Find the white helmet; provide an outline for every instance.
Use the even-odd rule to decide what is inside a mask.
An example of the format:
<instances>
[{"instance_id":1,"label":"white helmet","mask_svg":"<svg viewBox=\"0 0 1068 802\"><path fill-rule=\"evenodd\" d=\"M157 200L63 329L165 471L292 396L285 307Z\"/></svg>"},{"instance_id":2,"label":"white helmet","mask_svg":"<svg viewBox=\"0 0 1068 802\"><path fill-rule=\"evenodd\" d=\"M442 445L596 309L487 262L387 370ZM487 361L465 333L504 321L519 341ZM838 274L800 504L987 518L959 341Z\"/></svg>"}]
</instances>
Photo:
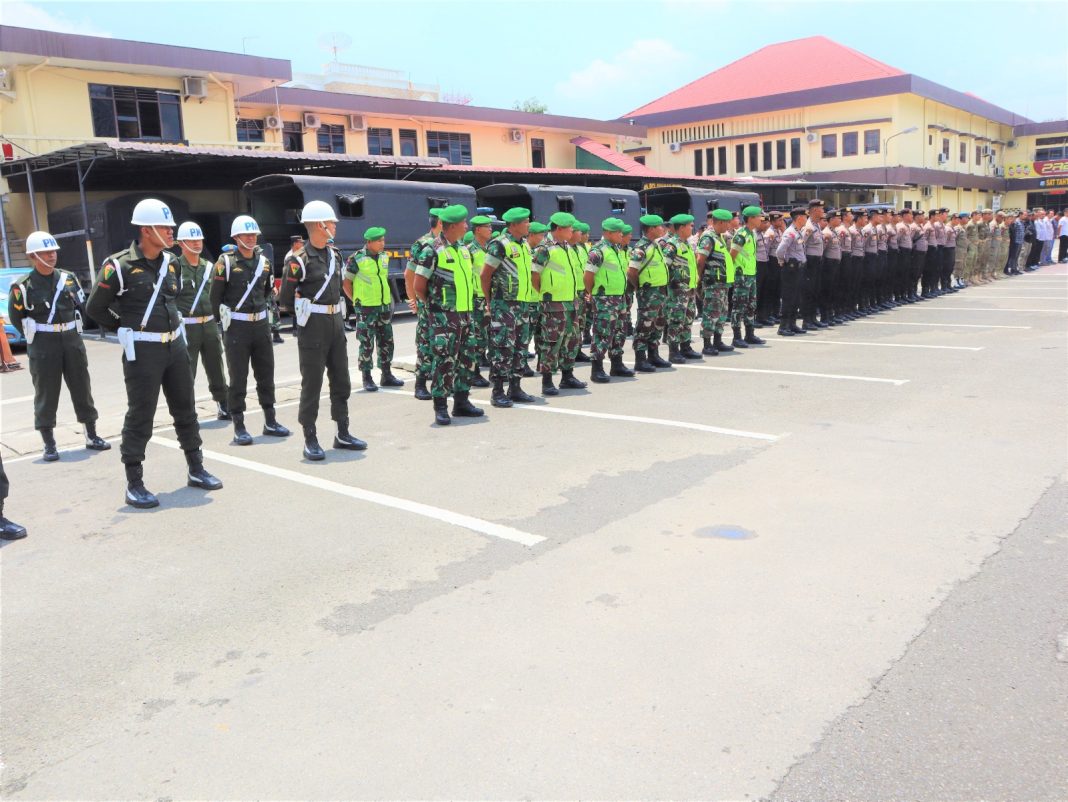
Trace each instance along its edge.
<instances>
[{"instance_id":1,"label":"white helmet","mask_svg":"<svg viewBox=\"0 0 1068 802\"><path fill-rule=\"evenodd\" d=\"M130 224L141 226L166 226L171 227L175 226L173 214L167 205L160 200L148 198L138 202L133 211Z\"/></svg>"},{"instance_id":2,"label":"white helmet","mask_svg":"<svg viewBox=\"0 0 1068 802\"><path fill-rule=\"evenodd\" d=\"M231 236L246 234L260 234L261 232L257 223L251 216L245 215L239 215L234 219L231 229Z\"/></svg>"},{"instance_id":3,"label":"white helmet","mask_svg":"<svg viewBox=\"0 0 1068 802\"><path fill-rule=\"evenodd\" d=\"M25 243L25 252L27 255L45 251L58 251L60 247L57 241L50 233L43 231L35 231L28 236Z\"/></svg>"},{"instance_id":4,"label":"white helmet","mask_svg":"<svg viewBox=\"0 0 1068 802\"><path fill-rule=\"evenodd\" d=\"M301 223L327 222L339 222L336 214L330 204L324 201L318 200L314 200L307 203L302 210L300 220Z\"/></svg>"},{"instance_id":5,"label":"white helmet","mask_svg":"<svg viewBox=\"0 0 1068 802\"><path fill-rule=\"evenodd\" d=\"M179 227L176 238L178 241L187 240L204 239L204 235L202 230L199 225L190 221L182 223Z\"/></svg>"}]
</instances>

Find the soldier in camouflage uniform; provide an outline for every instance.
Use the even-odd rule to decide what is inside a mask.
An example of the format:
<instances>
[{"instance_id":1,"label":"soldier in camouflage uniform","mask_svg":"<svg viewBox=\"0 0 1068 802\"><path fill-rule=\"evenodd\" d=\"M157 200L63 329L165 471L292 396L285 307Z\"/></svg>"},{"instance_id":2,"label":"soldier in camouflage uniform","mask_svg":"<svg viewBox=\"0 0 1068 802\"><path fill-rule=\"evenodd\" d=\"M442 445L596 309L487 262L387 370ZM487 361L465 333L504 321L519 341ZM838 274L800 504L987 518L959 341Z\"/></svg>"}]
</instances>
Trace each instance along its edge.
<instances>
[{"instance_id":1,"label":"soldier in camouflage uniform","mask_svg":"<svg viewBox=\"0 0 1068 802\"><path fill-rule=\"evenodd\" d=\"M537 342L540 323L541 305L541 297L532 282L529 294L524 303L524 314L520 333L521 347L523 359L522 378L532 378L537 375L527 362L537 355L529 350L532 341ZM529 232L525 241L532 253L541 243L549 231L549 227L545 224L533 220L529 227Z\"/></svg>"},{"instance_id":2,"label":"soldier in camouflage uniform","mask_svg":"<svg viewBox=\"0 0 1068 802\"><path fill-rule=\"evenodd\" d=\"M994 238L997 244L991 266L991 275L993 279L1000 280L1004 277L1003 268L1007 261L1010 230L1003 212L998 210L995 220Z\"/></svg>"},{"instance_id":3,"label":"soldier in camouflage uniform","mask_svg":"<svg viewBox=\"0 0 1068 802\"><path fill-rule=\"evenodd\" d=\"M404 276L406 293L410 310L417 315L416 336L416 373L414 397L419 400L431 400L431 395L427 388L427 380L429 376L431 355L429 336L429 325L427 316L416 298L414 290L414 280L419 259L425 256L425 252L441 233L440 208L429 210L430 231L415 241L409 249L409 259L406 265Z\"/></svg>"},{"instance_id":4,"label":"soldier in camouflage uniform","mask_svg":"<svg viewBox=\"0 0 1068 802\"><path fill-rule=\"evenodd\" d=\"M386 229L372 226L364 232L365 247L353 253L346 262L343 278L343 290L352 302L357 317L356 330L359 347L358 365L361 372L364 391L375 392L378 388L372 377L373 359L376 342L382 387L403 387L403 382L392 374L391 367L394 351L392 320L393 307L389 279L389 256L385 251Z\"/></svg>"},{"instance_id":5,"label":"soldier in camouflage uniform","mask_svg":"<svg viewBox=\"0 0 1068 802\"><path fill-rule=\"evenodd\" d=\"M977 264L977 276L981 283L988 283L990 279L989 274L992 262L991 252L992 238L992 212L984 209L977 227L978 237Z\"/></svg>"},{"instance_id":6,"label":"soldier in camouflage uniform","mask_svg":"<svg viewBox=\"0 0 1068 802\"><path fill-rule=\"evenodd\" d=\"M964 226L964 232L966 241L965 266L964 278L969 285L979 283L976 272L978 257L978 228L981 217L979 212L973 212Z\"/></svg>"},{"instance_id":7,"label":"soldier in camouflage uniform","mask_svg":"<svg viewBox=\"0 0 1068 802\"><path fill-rule=\"evenodd\" d=\"M667 340L669 347L669 363L682 364L688 359L700 360L701 356L692 349L689 314L693 299L697 270L696 256L688 241L692 233L694 219L692 215L683 213L673 216L669 221L670 229L659 242L668 268Z\"/></svg>"},{"instance_id":8,"label":"soldier in camouflage uniform","mask_svg":"<svg viewBox=\"0 0 1068 802\"><path fill-rule=\"evenodd\" d=\"M730 351L734 348L722 342L722 331L729 314L729 292L735 278L735 270L729 249L723 239L731 220L731 213L724 209L715 209L712 214L711 227L704 232L698 242L697 259L702 297L702 319L703 355L716 356L721 351Z\"/></svg>"},{"instance_id":9,"label":"soldier in camouflage uniform","mask_svg":"<svg viewBox=\"0 0 1068 802\"><path fill-rule=\"evenodd\" d=\"M487 355L489 316L488 308L483 293L480 278L485 261L486 249L492 233L492 219L481 214L470 219L470 225L474 228L465 234L463 241L472 256L472 267L475 278L473 307L469 339L467 347L475 353L475 372L470 386L482 388L489 387L489 383L481 374L479 368L484 363L488 368Z\"/></svg>"},{"instance_id":10,"label":"soldier in camouflage uniform","mask_svg":"<svg viewBox=\"0 0 1068 802\"><path fill-rule=\"evenodd\" d=\"M587 384L574 377L572 369L564 367L568 358L567 349L575 333L575 300L579 292L576 283L575 265L579 257L570 244L575 218L568 212L556 212L550 218L550 233L533 252L532 283L541 297L538 338L536 344L542 381L542 395L553 396L559 393L552 380L557 368L562 370L560 389L583 389Z\"/></svg>"},{"instance_id":11,"label":"soldier in camouflage uniform","mask_svg":"<svg viewBox=\"0 0 1068 802\"><path fill-rule=\"evenodd\" d=\"M658 346L666 328L666 310L668 299L668 270L663 252L658 243L664 231L664 221L659 215L648 214L641 217L642 236L630 250L628 256L628 283L635 288L638 301L638 317L634 336L635 370L639 372L655 372L656 368L669 368L672 364L658 355Z\"/></svg>"},{"instance_id":12,"label":"soldier in camouflage uniform","mask_svg":"<svg viewBox=\"0 0 1068 802\"><path fill-rule=\"evenodd\" d=\"M623 312L624 324L624 332L626 337L630 337L634 334L632 319L632 312L634 300L634 290L629 281L624 296L624 308ZM624 223L622 232L623 234L622 247L625 252L629 253L632 238L633 228L630 224Z\"/></svg>"},{"instance_id":13,"label":"soldier in camouflage uniform","mask_svg":"<svg viewBox=\"0 0 1068 802\"><path fill-rule=\"evenodd\" d=\"M452 415L460 417L482 417L483 410L471 404L469 399L470 381L475 371L474 354L468 347L470 320L474 296L471 254L461 242L467 227L468 210L462 205L456 204L440 209L437 215L442 224L441 232L428 247L421 250L415 268L413 287L416 296L426 310L431 350L429 375L436 423L442 426L452 423L446 401L449 394L454 396Z\"/></svg>"},{"instance_id":14,"label":"soldier in camouflage uniform","mask_svg":"<svg viewBox=\"0 0 1068 802\"><path fill-rule=\"evenodd\" d=\"M591 361L589 355L585 354L581 349L583 342L590 341L591 304L582 291L583 277L581 273L576 278L575 335L577 339L570 351L573 356L573 363L587 363ZM577 220L573 232L571 242L579 257L580 268L586 264L590 250L589 235L590 227L588 223Z\"/></svg>"},{"instance_id":15,"label":"soldier in camouflage uniform","mask_svg":"<svg viewBox=\"0 0 1068 802\"><path fill-rule=\"evenodd\" d=\"M585 295L591 297L593 323L591 380L597 383L608 383L609 376L634 377L634 371L623 365L622 358L625 336L622 317L627 283L626 268L627 255L623 247L623 222L615 218L607 218L602 223L603 238L590 250L585 267L584 278ZM604 359L608 355L611 365L609 374L604 372Z\"/></svg>"},{"instance_id":16,"label":"soldier in camouflage uniform","mask_svg":"<svg viewBox=\"0 0 1068 802\"><path fill-rule=\"evenodd\" d=\"M747 206L742 211L743 224L737 231L732 239L730 247L731 257L741 275L737 273L733 295L732 327L733 337L732 346L745 349L752 345L763 345L766 341L756 336L754 321L756 310L756 255L755 232L762 222L763 212L758 206ZM822 236L817 225L815 236L822 240ZM744 322L745 332L744 338L741 329Z\"/></svg>"}]
</instances>

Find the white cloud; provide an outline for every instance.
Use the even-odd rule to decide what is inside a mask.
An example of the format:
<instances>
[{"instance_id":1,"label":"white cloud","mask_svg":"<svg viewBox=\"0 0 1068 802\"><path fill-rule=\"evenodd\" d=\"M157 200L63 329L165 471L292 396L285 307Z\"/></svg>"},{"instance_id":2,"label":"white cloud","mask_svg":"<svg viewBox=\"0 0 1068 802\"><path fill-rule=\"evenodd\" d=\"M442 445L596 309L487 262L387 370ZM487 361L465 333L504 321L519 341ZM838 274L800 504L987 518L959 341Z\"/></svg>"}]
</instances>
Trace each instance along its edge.
<instances>
[{"instance_id":1,"label":"white cloud","mask_svg":"<svg viewBox=\"0 0 1068 802\"><path fill-rule=\"evenodd\" d=\"M60 33L68 33L95 36L110 37L111 34L95 27L85 18L73 19L62 13L54 13L41 6L47 4L33 4L19 0L2 0L3 8L3 23L11 26L37 29Z\"/></svg>"},{"instance_id":2,"label":"white cloud","mask_svg":"<svg viewBox=\"0 0 1068 802\"><path fill-rule=\"evenodd\" d=\"M555 84L554 91L560 97L577 100L608 92L614 94L619 86L626 85L629 92L649 84L650 75L667 73L690 61L690 56L676 48L670 41L657 38L637 40L608 60L597 58L586 66L573 72L565 79Z\"/></svg>"}]
</instances>

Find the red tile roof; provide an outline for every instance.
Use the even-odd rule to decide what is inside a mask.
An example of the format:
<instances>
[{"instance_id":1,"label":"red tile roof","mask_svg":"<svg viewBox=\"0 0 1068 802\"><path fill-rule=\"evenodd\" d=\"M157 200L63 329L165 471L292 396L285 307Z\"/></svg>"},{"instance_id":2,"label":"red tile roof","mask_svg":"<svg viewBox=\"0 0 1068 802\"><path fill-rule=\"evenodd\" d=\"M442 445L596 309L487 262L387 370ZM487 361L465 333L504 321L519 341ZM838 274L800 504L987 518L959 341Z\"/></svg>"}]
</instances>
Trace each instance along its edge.
<instances>
[{"instance_id":1,"label":"red tile roof","mask_svg":"<svg viewBox=\"0 0 1068 802\"><path fill-rule=\"evenodd\" d=\"M767 46L702 77L625 115L629 117L813 89L868 80L905 75L902 71L835 42L823 36L815 36Z\"/></svg>"},{"instance_id":2,"label":"red tile roof","mask_svg":"<svg viewBox=\"0 0 1068 802\"><path fill-rule=\"evenodd\" d=\"M648 169L644 165L632 158L603 144L584 136L579 136L571 139L570 143L590 154L629 173L644 173Z\"/></svg>"}]
</instances>

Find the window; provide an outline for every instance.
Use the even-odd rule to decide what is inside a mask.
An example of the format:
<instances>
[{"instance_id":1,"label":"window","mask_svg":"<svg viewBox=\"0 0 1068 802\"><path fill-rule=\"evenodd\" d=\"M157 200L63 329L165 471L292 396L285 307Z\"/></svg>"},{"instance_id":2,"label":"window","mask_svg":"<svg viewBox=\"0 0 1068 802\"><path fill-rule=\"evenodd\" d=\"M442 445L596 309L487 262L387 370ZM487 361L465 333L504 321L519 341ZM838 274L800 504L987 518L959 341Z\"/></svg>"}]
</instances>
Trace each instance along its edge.
<instances>
[{"instance_id":1,"label":"window","mask_svg":"<svg viewBox=\"0 0 1068 802\"><path fill-rule=\"evenodd\" d=\"M416 130L412 129L399 129L400 156L414 157L418 156L418 135Z\"/></svg>"},{"instance_id":2,"label":"window","mask_svg":"<svg viewBox=\"0 0 1068 802\"><path fill-rule=\"evenodd\" d=\"M717 155L718 175L724 175L728 172L727 157L727 146L719 146L717 149Z\"/></svg>"},{"instance_id":3,"label":"window","mask_svg":"<svg viewBox=\"0 0 1068 802\"><path fill-rule=\"evenodd\" d=\"M336 199L339 216L343 218L361 218L364 214L364 196L357 194L337 194Z\"/></svg>"},{"instance_id":4,"label":"window","mask_svg":"<svg viewBox=\"0 0 1068 802\"><path fill-rule=\"evenodd\" d=\"M472 165L471 144L470 135L465 133L427 131L427 156L446 158L450 164L465 165Z\"/></svg>"},{"instance_id":5,"label":"window","mask_svg":"<svg viewBox=\"0 0 1068 802\"><path fill-rule=\"evenodd\" d=\"M546 166L545 161L545 144L544 139L538 138L531 138L532 168L543 168Z\"/></svg>"},{"instance_id":6,"label":"window","mask_svg":"<svg viewBox=\"0 0 1068 802\"><path fill-rule=\"evenodd\" d=\"M639 155L639 156L634 157L636 162L640 164L645 165L646 163L645 158L647 158L643 155Z\"/></svg>"},{"instance_id":7,"label":"window","mask_svg":"<svg viewBox=\"0 0 1068 802\"><path fill-rule=\"evenodd\" d=\"M715 161L715 148L711 147L705 149L706 169L706 175L713 175L715 171L714 169Z\"/></svg>"},{"instance_id":8,"label":"window","mask_svg":"<svg viewBox=\"0 0 1068 802\"><path fill-rule=\"evenodd\" d=\"M1036 139L1036 146L1064 144L1068 144L1068 137L1062 136L1057 137L1041 137Z\"/></svg>"},{"instance_id":9,"label":"window","mask_svg":"<svg viewBox=\"0 0 1068 802\"><path fill-rule=\"evenodd\" d=\"M842 134L842 156L854 156L858 154L858 132L847 132Z\"/></svg>"},{"instance_id":10,"label":"window","mask_svg":"<svg viewBox=\"0 0 1068 802\"><path fill-rule=\"evenodd\" d=\"M322 124L317 133L317 148L319 153L346 153L344 126L339 124Z\"/></svg>"},{"instance_id":11,"label":"window","mask_svg":"<svg viewBox=\"0 0 1068 802\"><path fill-rule=\"evenodd\" d=\"M975 145L975 165L977 166L981 164L982 152L982 145Z\"/></svg>"},{"instance_id":12,"label":"window","mask_svg":"<svg viewBox=\"0 0 1068 802\"><path fill-rule=\"evenodd\" d=\"M767 141L762 144L763 162L763 170L773 170L772 153L772 141Z\"/></svg>"},{"instance_id":13,"label":"window","mask_svg":"<svg viewBox=\"0 0 1068 802\"><path fill-rule=\"evenodd\" d=\"M959 147L959 163L966 163L967 159L967 144L964 142L960 142Z\"/></svg>"},{"instance_id":14,"label":"window","mask_svg":"<svg viewBox=\"0 0 1068 802\"><path fill-rule=\"evenodd\" d=\"M183 138L180 98L176 92L143 88L89 84L89 90L94 136L103 137L117 137L124 140L146 140L172 142L181 142Z\"/></svg>"},{"instance_id":15,"label":"window","mask_svg":"<svg viewBox=\"0 0 1068 802\"><path fill-rule=\"evenodd\" d=\"M1068 148L1058 147L1037 148L1035 159L1036 161L1057 160L1065 158Z\"/></svg>"},{"instance_id":16,"label":"window","mask_svg":"<svg viewBox=\"0 0 1068 802\"><path fill-rule=\"evenodd\" d=\"M758 156L759 147L758 143L750 143L748 148L749 152L749 172L751 173L759 171Z\"/></svg>"},{"instance_id":17,"label":"window","mask_svg":"<svg viewBox=\"0 0 1068 802\"><path fill-rule=\"evenodd\" d=\"M776 169L782 170L787 168L786 155L786 139L776 140Z\"/></svg>"},{"instance_id":18,"label":"window","mask_svg":"<svg viewBox=\"0 0 1068 802\"><path fill-rule=\"evenodd\" d=\"M791 138L790 143L790 150L791 154L790 159L792 169L801 167L801 153L800 138Z\"/></svg>"},{"instance_id":19,"label":"window","mask_svg":"<svg viewBox=\"0 0 1068 802\"><path fill-rule=\"evenodd\" d=\"M948 163L950 156L950 142L949 138L942 138L942 147L943 161Z\"/></svg>"},{"instance_id":20,"label":"window","mask_svg":"<svg viewBox=\"0 0 1068 802\"><path fill-rule=\"evenodd\" d=\"M700 149L695 149L693 153L694 159L694 175L699 176L703 176L703 159L702 161L703 151Z\"/></svg>"},{"instance_id":21,"label":"window","mask_svg":"<svg viewBox=\"0 0 1068 802\"><path fill-rule=\"evenodd\" d=\"M282 137L284 150L288 152L302 152L304 148L303 141L303 127L301 122L283 122Z\"/></svg>"},{"instance_id":22,"label":"window","mask_svg":"<svg viewBox=\"0 0 1068 802\"><path fill-rule=\"evenodd\" d=\"M238 142L247 142L262 143L265 141L264 136L264 124L262 120L248 119L238 119L236 130Z\"/></svg>"},{"instance_id":23,"label":"window","mask_svg":"<svg viewBox=\"0 0 1068 802\"><path fill-rule=\"evenodd\" d=\"M393 134L392 129L370 127L367 131L368 155L375 155L394 156L393 141Z\"/></svg>"},{"instance_id":24,"label":"window","mask_svg":"<svg viewBox=\"0 0 1068 802\"><path fill-rule=\"evenodd\" d=\"M824 134L821 138L821 154L822 158L831 158L837 156L837 134Z\"/></svg>"},{"instance_id":25,"label":"window","mask_svg":"<svg viewBox=\"0 0 1068 802\"><path fill-rule=\"evenodd\" d=\"M878 154L880 151L880 131L877 129L864 130L864 151L865 155Z\"/></svg>"},{"instance_id":26,"label":"window","mask_svg":"<svg viewBox=\"0 0 1068 802\"><path fill-rule=\"evenodd\" d=\"M929 146L932 145L933 145L933 135L931 134L929 134Z\"/></svg>"},{"instance_id":27,"label":"window","mask_svg":"<svg viewBox=\"0 0 1068 802\"><path fill-rule=\"evenodd\" d=\"M745 170L744 158L745 154L744 145L738 144L735 148L735 159L736 163L735 170L736 174L744 174Z\"/></svg>"}]
</instances>

